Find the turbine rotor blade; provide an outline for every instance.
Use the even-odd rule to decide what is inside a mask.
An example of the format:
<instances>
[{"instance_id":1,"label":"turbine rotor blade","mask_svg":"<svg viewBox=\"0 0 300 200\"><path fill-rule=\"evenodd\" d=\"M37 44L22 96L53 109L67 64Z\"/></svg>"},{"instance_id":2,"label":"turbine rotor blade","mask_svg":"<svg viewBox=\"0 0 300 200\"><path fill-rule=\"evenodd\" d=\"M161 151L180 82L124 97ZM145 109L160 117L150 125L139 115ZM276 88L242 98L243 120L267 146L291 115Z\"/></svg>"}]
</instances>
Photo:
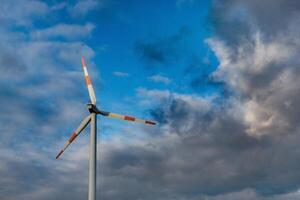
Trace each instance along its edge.
<instances>
[{"instance_id":1,"label":"turbine rotor blade","mask_svg":"<svg viewBox=\"0 0 300 200\"><path fill-rule=\"evenodd\" d=\"M100 114L106 117L115 118L117 119L129 121L141 123L149 125L156 125L156 123L152 121L140 119L130 116L122 115L114 113L103 111L99 111L99 115Z\"/></svg>"},{"instance_id":2,"label":"turbine rotor blade","mask_svg":"<svg viewBox=\"0 0 300 200\"><path fill-rule=\"evenodd\" d=\"M81 62L82 62L82 66L85 78L86 83L88 90L91 102L91 103L95 105L96 103L96 98L92 83L87 70L85 62L84 57L82 57Z\"/></svg>"},{"instance_id":3,"label":"turbine rotor blade","mask_svg":"<svg viewBox=\"0 0 300 200\"><path fill-rule=\"evenodd\" d=\"M90 115L86 117L75 131L71 136L66 144L58 154L57 153L56 159L58 159L61 155L67 148L76 138L84 129L87 126L91 119L91 115Z\"/></svg>"}]
</instances>

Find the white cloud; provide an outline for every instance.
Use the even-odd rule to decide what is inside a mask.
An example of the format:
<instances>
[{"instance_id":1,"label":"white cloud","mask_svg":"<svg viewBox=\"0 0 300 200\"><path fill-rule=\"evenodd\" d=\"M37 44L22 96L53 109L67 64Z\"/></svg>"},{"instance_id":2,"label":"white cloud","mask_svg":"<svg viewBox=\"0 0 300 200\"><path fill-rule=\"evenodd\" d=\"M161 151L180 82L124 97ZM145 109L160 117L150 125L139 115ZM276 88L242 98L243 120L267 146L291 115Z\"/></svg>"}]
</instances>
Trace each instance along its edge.
<instances>
[{"instance_id":1,"label":"white cloud","mask_svg":"<svg viewBox=\"0 0 300 200\"><path fill-rule=\"evenodd\" d=\"M289 117L285 110L289 109L292 104L296 105L290 101L297 93L298 87L300 80L295 76L294 65L297 65L297 56L295 52L299 51L297 44L293 43L293 37L288 36L284 38L280 37L265 41L258 31L251 39L240 43L235 52L234 49L227 45L222 41L215 39L207 39L208 43L214 51L220 62L218 69L214 72L213 77L225 82L236 94L236 98L240 105L238 109L241 109L244 114L244 122L249 126L247 133L254 136L260 136L277 132L283 132L291 126ZM287 107L285 102L289 102Z\"/></svg>"},{"instance_id":2,"label":"white cloud","mask_svg":"<svg viewBox=\"0 0 300 200\"><path fill-rule=\"evenodd\" d=\"M159 83L163 83L166 84L166 85L171 83L171 79L165 76L164 76L157 74L149 77L148 76L148 80Z\"/></svg>"},{"instance_id":3,"label":"white cloud","mask_svg":"<svg viewBox=\"0 0 300 200\"><path fill-rule=\"evenodd\" d=\"M137 96L141 98L141 103L149 106L162 101L174 98L174 99L178 100L182 100L188 103L191 107L196 109L197 110L203 110L203 109L207 110L210 106L211 102L215 97L216 96L206 97L206 98L199 96L195 94L182 94L174 92L173 93L168 90L159 90L153 89L155 90L150 90L143 88L137 88L136 90Z\"/></svg>"},{"instance_id":4,"label":"white cloud","mask_svg":"<svg viewBox=\"0 0 300 200\"><path fill-rule=\"evenodd\" d=\"M72 16L77 16L81 17L87 14L91 11L95 9L100 6L102 6L103 2L102 1L90 0L79 0L75 5L69 8L69 11Z\"/></svg>"},{"instance_id":5,"label":"white cloud","mask_svg":"<svg viewBox=\"0 0 300 200\"><path fill-rule=\"evenodd\" d=\"M65 2L61 2L61 3L56 4L51 7L52 12L53 11L56 11L61 10L67 7L69 5Z\"/></svg>"},{"instance_id":6,"label":"white cloud","mask_svg":"<svg viewBox=\"0 0 300 200\"><path fill-rule=\"evenodd\" d=\"M260 33L258 31L251 40L248 40L238 46L237 52L234 52L232 48L224 44L224 42L216 39L207 39L206 41L210 46L215 53L218 58L220 62L217 70L214 74L214 77L224 80L226 83L244 93L251 92L249 87L251 86L247 80L247 75L252 76L259 76L259 74L263 74L268 68L270 65L274 65L283 64L296 55L295 52L297 52L293 45L290 45L288 40L279 38L267 42L263 40ZM237 58L233 59L234 55Z\"/></svg>"},{"instance_id":7,"label":"white cloud","mask_svg":"<svg viewBox=\"0 0 300 200\"><path fill-rule=\"evenodd\" d=\"M113 74L114 76L121 77L127 77L130 75L128 73L119 71L114 71Z\"/></svg>"},{"instance_id":8,"label":"white cloud","mask_svg":"<svg viewBox=\"0 0 300 200\"><path fill-rule=\"evenodd\" d=\"M93 24L88 23L84 25L72 24L60 24L47 28L40 30L38 30L31 32L31 37L34 39L45 40L60 37L67 39L79 39L90 36L92 32L95 27Z\"/></svg>"},{"instance_id":9,"label":"white cloud","mask_svg":"<svg viewBox=\"0 0 300 200\"><path fill-rule=\"evenodd\" d=\"M8 26L15 25L19 25L24 26L31 25L32 21L36 18L40 18L46 16L50 11L50 10L49 6L45 3L40 1L34 0L17 0L13 1L7 0L3 0L2 2L1 0L0 13L0 18L2 25L10 25Z\"/></svg>"}]
</instances>

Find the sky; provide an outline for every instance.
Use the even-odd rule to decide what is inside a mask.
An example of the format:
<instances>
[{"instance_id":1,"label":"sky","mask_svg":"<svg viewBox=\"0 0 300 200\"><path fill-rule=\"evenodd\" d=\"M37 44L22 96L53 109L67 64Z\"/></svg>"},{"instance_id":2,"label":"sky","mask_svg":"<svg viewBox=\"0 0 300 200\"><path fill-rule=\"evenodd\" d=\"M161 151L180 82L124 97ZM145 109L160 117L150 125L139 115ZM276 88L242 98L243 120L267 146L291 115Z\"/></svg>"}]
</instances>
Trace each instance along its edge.
<instances>
[{"instance_id":1,"label":"sky","mask_svg":"<svg viewBox=\"0 0 300 200\"><path fill-rule=\"evenodd\" d=\"M89 127L76 139L59 160L55 160L56 154L88 113L86 105L90 101L84 80L80 58L84 56L96 94L98 107L106 111L130 115L159 122L157 126L147 126L98 116L98 130L97 199L164 200L289 200L300 199L300 134L299 119L300 107L297 103L300 96L300 61L298 55L300 51L300 2L296 0L147 0L83 0L61 1L18 0L14 1L0 0L0 199L11 200L17 199L34 200L87 199Z\"/></svg>"}]
</instances>

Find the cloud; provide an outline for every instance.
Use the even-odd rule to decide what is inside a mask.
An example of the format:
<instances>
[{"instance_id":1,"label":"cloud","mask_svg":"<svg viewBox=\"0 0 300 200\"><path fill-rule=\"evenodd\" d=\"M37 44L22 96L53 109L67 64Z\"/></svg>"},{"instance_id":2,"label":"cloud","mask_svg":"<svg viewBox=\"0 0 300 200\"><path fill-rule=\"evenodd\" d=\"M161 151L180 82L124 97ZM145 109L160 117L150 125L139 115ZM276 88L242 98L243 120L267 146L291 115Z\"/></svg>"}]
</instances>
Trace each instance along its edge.
<instances>
[{"instance_id":1,"label":"cloud","mask_svg":"<svg viewBox=\"0 0 300 200\"><path fill-rule=\"evenodd\" d=\"M130 75L128 73L119 71L114 71L113 74L114 76L121 77L127 77Z\"/></svg>"},{"instance_id":2,"label":"cloud","mask_svg":"<svg viewBox=\"0 0 300 200\"><path fill-rule=\"evenodd\" d=\"M142 98L142 100L145 99L151 99L151 102L155 104L155 103L169 99L176 98L181 99L187 102L188 102L196 108L197 107L201 108L204 104L208 104L212 99L216 98L215 96L203 98L203 97L193 94L182 94L173 92L173 93L168 90L149 90L145 88L137 88L136 90L137 96Z\"/></svg>"},{"instance_id":3,"label":"cloud","mask_svg":"<svg viewBox=\"0 0 300 200\"><path fill-rule=\"evenodd\" d=\"M41 40L45 40L61 38L68 39L79 39L90 36L92 32L95 27L93 24L88 23L84 25L70 24L58 24L52 27L47 28L40 30L36 30L31 33L31 37L34 39Z\"/></svg>"},{"instance_id":4,"label":"cloud","mask_svg":"<svg viewBox=\"0 0 300 200\"><path fill-rule=\"evenodd\" d=\"M158 83L162 83L167 85L171 83L171 79L167 77L157 74L149 77L148 76L148 80Z\"/></svg>"},{"instance_id":5,"label":"cloud","mask_svg":"<svg viewBox=\"0 0 300 200\"><path fill-rule=\"evenodd\" d=\"M0 54L1 68L0 83L0 124L1 138L0 142L1 150L0 157L2 161L0 165L1 187L0 196L6 199L55 199L64 198L81 199L85 197L86 181L82 181L86 174L77 174L77 169L81 168L80 162L69 161L56 163L54 158L60 142L64 143L67 135L75 129L77 124L87 112L78 96L88 99L80 64L80 56L84 53L87 59L92 60L93 50L83 43L45 42L24 41L20 38L9 45L17 47L13 52L6 46ZM86 165L86 153L81 164ZM67 195L66 189L74 192ZM74 175L78 181L73 181ZM70 128L66 127L68 123Z\"/></svg>"},{"instance_id":6,"label":"cloud","mask_svg":"<svg viewBox=\"0 0 300 200\"><path fill-rule=\"evenodd\" d=\"M298 106L292 101L298 96L297 87L298 78L296 78L299 72L294 66L299 64L295 52L299 51L299 46L290 43L295 39L288 36L283 39L280 37L270 41L264 41L258 33L254 38L245 42L239 46L239 52L238 56L232 55L234 51L232 48L217 40L212 40L209 42L216 53L220 61L219 69L214 74L214 78L224 81L229 85L231 89L235 91L242 97L241 102L244 108L246 122L251 125L249 132L256 135L267 134L276 130L283 132L287 130L296 128L295 119L295 115L287 110L292 109L286 105L294 105L293 109L298 110Z\"/></svg>"},{"instance_id":7,"label":"cloud","mask_svg":"<svg viewBox=\"0 0 300 200\"><path fill-rule=\"evenodd\" d=\"M255 191L248 189L238 192L230 193L216 196L214 197L208 196L202 199L209 200L241 200L239 199L248 200L254 200L252 199L259 200L290 200L299 198L299 191L293 192L286 194L270 197L262 196L258 194Z\"/></svg>"},{"instance_id":8,"label":"cloud","mask_svg":"<svg viewBox=\"0 0 300 200\"><path fill-rule=\"evenodd\" d=\"M87 165L86 154L80 157L80 153L75 156L79 162L71 162L72 156L59 164L54 162L54 158L61 141L65 143L66 136L74 130L65 126L69 124L74 129L83 116L87 114L79 97L89 98L85 87L79 58L84 54L87 60L92 61L95 53L92 48L81 42L63 41L34 41L29 37L27 29L11 29L11 26L32 26L38 16L40 21L48 11L47 4L37 1L25 1L9 2L4 1L1 8L6 9L0 20L6 23L0 30L0 45L1 49L0 56L0 129L1 133L0 138L0 177L0 198L11 199L57 199L61 198L82 199L87 196L82 188L86 188L87 181L82 181L86 174L77 174L76 170ZM82 148L83 152L87 152L87 148ZM75 192L69 194L66 190ZM79 181L72 180L72 176ZM79 147L85 147L82 143Z\"/></svg>"},{"instance_id":9,"label":"cloud","mask_svg":"<svg viewBox=\"0 0 300 200\"><path fill-rule=\"evenodd\" d=\"M165 148L163 154L167 154L169 158L163 162L169 163L173 166L167 169L172 170L174 175L170 175L170 180L163 187L173 186L175 191L180 191L187 196L189 193L208 194L213 195L237 191L248 188L254 189L257 193L265 195L285 192L289 190L293 190L299 187L298 173L296 168L299 164L293 160L298 156L293 150L292 146L297 145L296 139L298 135L294 133L285 133L285 135L268 136L257 138L252 136L247 133L248 127L244 122L243 117L243 112L236 105L237 102L225 102L221 105L212 103L193 106L193 103L187 101L179 96L175 96L168 101L163 101L159 108L152 110L152 115L164 128L164 134L175 134L174 140L169 143L162 145L169 148ZM290 172L284 175L280 174L281 167ZM282 166L280 157L285 157L285 163L284 167ZM168 171L162 173L167 177ZM184 185L188 186L186 189Z\"/></svg>"},{"instance_id":10,"label":"cloud","mask_svg":"<svg viewBox=\"0 0 300 200\"><path fill-rule=\"evenodd\" d=\"M9 149L1 149L0 157L2 161L0 168L1 182L1 196L8 200L18 198L26 200L29 199L44 199L48 200L64 198L81 199L86 197L86 190L81 188L86 188L87 182L83 178L88 173L84 173L85 169L87 166L87 153L82 160L78 159L76 163L70 159L61 160L57 162L54 162L54 149L45 148L33 148L31 144L24 144L24 142L17 147L19 148ZM87 152L88 148L80 148L81 151ZM77 173L79 169L82 173ZM72 192L64 192L67 191L74 191ZM81 146L85 146L82 143ZM72 180L74 178L77 180Z\"/></svg>"},{"instance_id":11,"label":"cloud","mask_svg":"<svg viewBox=\"0 0 300 200\"><path fill-rule=\"evenodd\" d=\"M60 184L65 182L64 186L55 184L57 172L56 167L53 161L55 154L54 149L62 133L72 132L65 127L65 123L73 124L85 114L85 110L79 108L82 103L73 100L88 94L80 92L85 91L84 84L79 82L83 76L80 64L80 58L83 53L90 61L94 55L94 51L84 43L78 42L38 41L32 41L28 34L28 27L32 27L38 17L41 21L51 11L46 3L38 1L2 1L0 20L3 26L0 31L0 45L1 49L0 56L0 111L0 128L2 132L0 142L1 150L0 157L2 161L0 165L0 174L1 178L0 185L0 197L7 199L57 199L56 194L60 193L64 197L64 187L68 187L67 181L73 186L80 183L72 183L65 174L60 174ZM27 26L20 29L13 29L19 26ZM74 194L74 199L79 197Z\"/></svg>"},{"instance_id":12,"label":"cloud","mask_svg":"<svg viewBox=\"0 0 300 200\"><path fill-rule=\"evenodd\" d=\"M137 41L134 49L135 53L139 56L141 60L145 62L146 65L161 64L166 64L171 63L177 60L178 58L178 49L180 45L180 42L186 37L189 32L188 28L187 27L183 27L179 29L179 30L176 34L172 35L166 37L151 41Z\"/></svg>"},{"instance_id":13,"label":"cloud","mask_svg":"<svg viewBox=\"0 0 300 200\"><path fill-rule=\"evenodd\" d=\"M84 53L89 60L93 55L93 50L83 44L79 43L45 42L27 42L15 41L18 48L15 49L14 54L1 53L0 57L2 65L0 70L6 73L1 73L0 79L1 85L1 103L0 107L3 112L0 116L0 120L3 125L0 129L3 131L1 143L8 145L13 137L29 137L31 142L35 139L52 133L55 129L60 127L62 122L68 121L68 107L70 112L80 104L73 100L82 95L85 90L83 83L78 82L82 77L80 62L81 51ZM5 113L16 113L13 117ZM10 59L13 54L13 63ZM30 134L37 132L41 134ZM79 110L79 114L84 112ZM15 65L11 64L18 63Z\"/></svg>"},{"instance_id":14,"label":"cloud","mask_svg":"<svg viewBox=\"0 0 300 200\"><path fill-rule=\"evenodd\" d=\"M99 160L98 193L102 199L198 199L215 200L224 199L287 200L299 198L300 179L299 124L300 107L298 105L300 87L298 54L299 50L298 30L297 1L276 1L268 6L269 1L216 1L213 8L221 12L211 14L217 16L222 12L223 18L215 18L215 37L206 40L220 61L217 70L212 74L213 78L225 84L231 92L228 96L217 95L205 97L198 94L185 94L162 90L137 88L137 103L149 106L152 118L159 122L159 127L136 127L123 134L137 132L144 137L132 137L126 140L119 136L99 141ZM24 33L14 33L9 30L1 30L0 75L0 145L0 196L6 199L84 199L87 193L87 176L88 136L83 133L61 160L55 162L54 157L60 147L87 112L82 106L84 101L88 98L80 66L80 57L83 53L91 62L95 54L94 50L83 42L69 41L33 41ZM144 61L161 64L172 62L174 54L169 56L164 53L171 49L162 39L162 51L159 42L148 41L141 43L158 52L158 57L145 53L142 47L138 53ZM280 20L278 28L262 12L277 11L281 3L283 12L294 11L278 19L279 11L274 18ZM36 14L23 14L16 15L25 19L21 24L30 24ZM7 21L16 20L13 16L7 16ZM261 16L266 18L259 22L255 21Z\"/></svg>"},{"instance_id":15,"label":"cloud","mask_svg":"<svg viewBox=\"0 0 300 200\"><path fill-rule=\"evenodd\" d=\"M61 2L63 3L58 3L53 5L52 7L51 5L51 10L54 11L59 11L64 9L69 5L65 2Z\"/></svg>"},{"instance_id":16,"label":"cloud","mask_svg":"<svg viewBox=\"0 0 300 200\"><path fill-rule=\"evenodd\" d=\"M101 7L103 3L102 1L90 0L78 0L74 6L70 6L69 9L69 11L72 16L81 17L86 15L93 10L99 7L100 5Z\"/></svg>"},{"instance_id":17,"label":"cloud","mask_svg":"<svg viewBox=\"0 0 300 200\"><path fill-rule=\"evenodd\" d=\"M300 2L293 0L274 0L276 1L268 0L263 1L255 0L251 1L243 0L239 1L235 0L224 1L216 0L213 3L212 9L210 13L210 19L213 23L213 29L217 37L224 39L223 41L232 45L241 42L245 39L249 39L258 29L265 34L264 37L272 38L278 36L285 30L290 29L291 24L292 24L300 18L298 12L300 8Z\"/></svg>"},{"instance_id":18,"label":"cloud","mask_svg":"<svg viewBox=\"0 0 300 200\"><path fill-rule=\"evenodd\" d=\"M2 5L0 9L0 20L2 24L2 26L29 26L33 23L32 22L33 19L42 18L49 14L50 9L48 5L45 3L40 1L34 0L27 0L29 1L22 0L18 0L13 2L8 0L5 0L1 2Z\"/></svg>"}]
</instances>

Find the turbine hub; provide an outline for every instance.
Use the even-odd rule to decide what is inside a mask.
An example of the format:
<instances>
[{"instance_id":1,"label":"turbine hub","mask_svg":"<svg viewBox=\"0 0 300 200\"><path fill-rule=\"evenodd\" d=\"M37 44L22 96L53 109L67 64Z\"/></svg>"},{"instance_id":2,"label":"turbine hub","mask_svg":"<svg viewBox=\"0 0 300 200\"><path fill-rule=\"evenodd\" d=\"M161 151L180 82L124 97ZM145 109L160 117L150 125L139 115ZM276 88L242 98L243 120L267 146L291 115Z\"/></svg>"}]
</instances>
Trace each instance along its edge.
<instances>
[{"instance_id":1,"label":"turbine hub","mask_svg":"<svg viewBox=\"0 0 300 200\"><path fill-rule=\"evenodd\" d=\"M96 106L96 105L89 103L88 102L87 107L90 113L94 113L99 114L100 111L99 110Z\"/></svg>"}]
</instances>

